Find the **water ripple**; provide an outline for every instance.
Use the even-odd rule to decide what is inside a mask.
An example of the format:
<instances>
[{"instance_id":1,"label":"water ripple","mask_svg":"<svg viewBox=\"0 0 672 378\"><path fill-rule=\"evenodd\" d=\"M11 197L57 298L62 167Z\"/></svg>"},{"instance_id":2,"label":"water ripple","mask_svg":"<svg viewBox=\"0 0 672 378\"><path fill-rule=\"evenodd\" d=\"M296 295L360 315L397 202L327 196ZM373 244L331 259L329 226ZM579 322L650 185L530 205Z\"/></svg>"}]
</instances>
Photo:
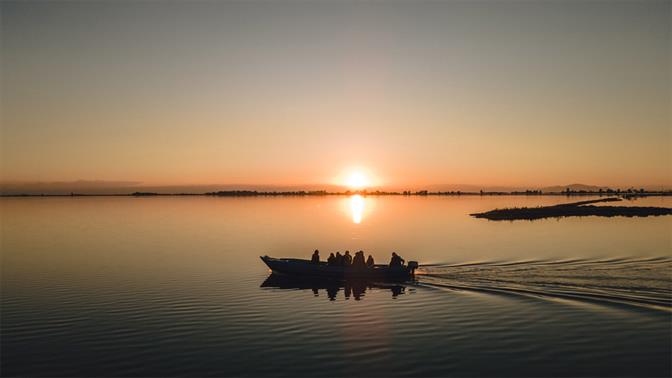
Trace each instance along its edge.
<instances>
[{"instance_id":1,"label":"water ripple","mask_svg":"<svg viewBox=\"0 0 672 378\"><path fill-rule=\"evenodd\" d=\"M672 257L646 258L573 259L565 260L532 260L507 262L499 261L434 264L422 267L419 277L421 286L461 290L469 290L493 293L548 297L636 306L665 311L672 311Z\"/></svg>"}]
</instances>

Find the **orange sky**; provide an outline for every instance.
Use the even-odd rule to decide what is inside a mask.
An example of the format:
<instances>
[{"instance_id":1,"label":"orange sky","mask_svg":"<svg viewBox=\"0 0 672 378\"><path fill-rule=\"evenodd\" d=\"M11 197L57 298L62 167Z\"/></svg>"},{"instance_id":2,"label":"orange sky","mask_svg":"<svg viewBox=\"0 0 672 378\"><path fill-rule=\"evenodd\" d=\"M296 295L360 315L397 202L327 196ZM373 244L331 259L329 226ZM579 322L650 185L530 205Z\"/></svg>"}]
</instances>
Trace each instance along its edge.
<instances>
[{"instance_id":1,"label":"orange sky","mask_svg":"<svg viewBox=\"0 0 672 378\"><path fill-rule=\"evenodd\" d=\"M7 181L123 180L153 185L220 184L301 185L343 183L344 172L356 166L366 170L374 184L395 187L452 184L535 186L575 183L617 186L672 185L672 142L670 112L670 2L510 2L394 3L243 3L63 2L1 3L2 124L1 179Z\"/></svg>"}]
</instances>

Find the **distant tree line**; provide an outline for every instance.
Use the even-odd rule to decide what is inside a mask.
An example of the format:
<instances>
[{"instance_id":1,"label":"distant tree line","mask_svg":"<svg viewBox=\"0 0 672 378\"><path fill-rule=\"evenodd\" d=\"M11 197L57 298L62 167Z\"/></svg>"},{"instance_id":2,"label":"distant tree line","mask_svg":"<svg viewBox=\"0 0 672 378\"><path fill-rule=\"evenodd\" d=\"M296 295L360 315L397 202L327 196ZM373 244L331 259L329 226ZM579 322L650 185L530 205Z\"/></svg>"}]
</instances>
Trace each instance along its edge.
<instances>
[{"instance_id":1,"label":"distant tree line","mask_svg":"<svg viewBox=\"0 0 672 378\"><path fill-rule=\"evenodd\" d=\"M189 196L200 195L234 197L269 196L316 196L339 195L363 195L382 196L389 195L412 196L451 196L474 195L486 196L501 195L555 195L578 196L584 195L617 196L625 198L632 198L648 196L672 196L672 190L658 191L648 191L642 188L637 189L633 188L624 189L600 188L596 190L574 190L568 187L563 191L547 192L537 189L530 189L523 191L506 192L502 191L487 191L481 190L477 192L449 191L436 191L420 190L416 191L406 190L400 192L388 191L347 190L343 192L329 192L325 190L302 191L272 191L238 190L219 191L203 193L162 193L137 191L130 194L86 194L82 193L56 194L8 194L0 193L1 197L36 196L135 196L139 197L156 196Z\"/></svg>"},{"instance_id":2,"label":"distant tree line","mask_svg":"<svg viewBox=\"0 0 672 378\"><path fill-rule=\"evenodd\" d=\"M288 191L278 192L274 191L270 192L264 191L238 190L231 191L221 191L204 193L206 194L204 195L221 196L244 197L249 196L296 196L319 195L325 195L330 194L323 190L317 191Z\"/></svg>"}]
</instances>

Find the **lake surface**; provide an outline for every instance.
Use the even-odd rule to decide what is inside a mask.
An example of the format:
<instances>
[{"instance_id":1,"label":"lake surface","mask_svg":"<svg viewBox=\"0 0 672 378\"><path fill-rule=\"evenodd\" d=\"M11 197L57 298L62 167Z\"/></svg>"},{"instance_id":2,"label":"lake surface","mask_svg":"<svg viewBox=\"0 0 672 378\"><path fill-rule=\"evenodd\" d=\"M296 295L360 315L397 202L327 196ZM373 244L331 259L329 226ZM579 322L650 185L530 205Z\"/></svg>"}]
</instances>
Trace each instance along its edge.
<instances>
[{"instance_id":1,"label":"lake surface","mask_svg":"<svg viewBox=\"0 0 672 378\"><path fill-rule=\"evenodd\" d=\"M626 218L595 217L493 222L467 215L500 207L546 205L585 199L543 196L381 197L273 197L269 198L151 197L0 198L1 234L1 372L3 376L262 376L670 376L672 372L672 217ZM316 247L325 259L329 252L361 249L386 263L392 250L422 265L416 282L397 285L374 283L344 287L302 287L273 280L259 255L308 258ZM632 205L672 207L672 198L657 197L625 202Z\"/></svg>"}]
</instances>

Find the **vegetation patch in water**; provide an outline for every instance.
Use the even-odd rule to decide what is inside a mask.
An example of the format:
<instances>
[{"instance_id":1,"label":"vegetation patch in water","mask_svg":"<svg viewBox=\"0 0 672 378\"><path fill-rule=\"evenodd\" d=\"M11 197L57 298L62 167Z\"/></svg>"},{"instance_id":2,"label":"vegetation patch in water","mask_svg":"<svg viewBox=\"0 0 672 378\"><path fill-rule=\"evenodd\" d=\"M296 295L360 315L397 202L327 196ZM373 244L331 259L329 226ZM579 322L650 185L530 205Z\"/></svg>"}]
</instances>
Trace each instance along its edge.
<instances>
[{"instance_id":1,"label":"vegetation patch in water","mask_svg":"<svg viewBox=\"0 0 672 378\"><path fill-rule=\"evenodd\" d=\"M621 198L611 197L610 198L600 199L548 206L528 208L529 207L497 209L486 212L470 214L472 216L478 218L484 218L490 220L533 220L554 217L587 216L593 216L612 217L616 216L637 217L668 215L672 214L672 208L655 207L613 206L594 206L590 204L601 202L612 202L621 201Z\"/></svg>"}]
</instances>

